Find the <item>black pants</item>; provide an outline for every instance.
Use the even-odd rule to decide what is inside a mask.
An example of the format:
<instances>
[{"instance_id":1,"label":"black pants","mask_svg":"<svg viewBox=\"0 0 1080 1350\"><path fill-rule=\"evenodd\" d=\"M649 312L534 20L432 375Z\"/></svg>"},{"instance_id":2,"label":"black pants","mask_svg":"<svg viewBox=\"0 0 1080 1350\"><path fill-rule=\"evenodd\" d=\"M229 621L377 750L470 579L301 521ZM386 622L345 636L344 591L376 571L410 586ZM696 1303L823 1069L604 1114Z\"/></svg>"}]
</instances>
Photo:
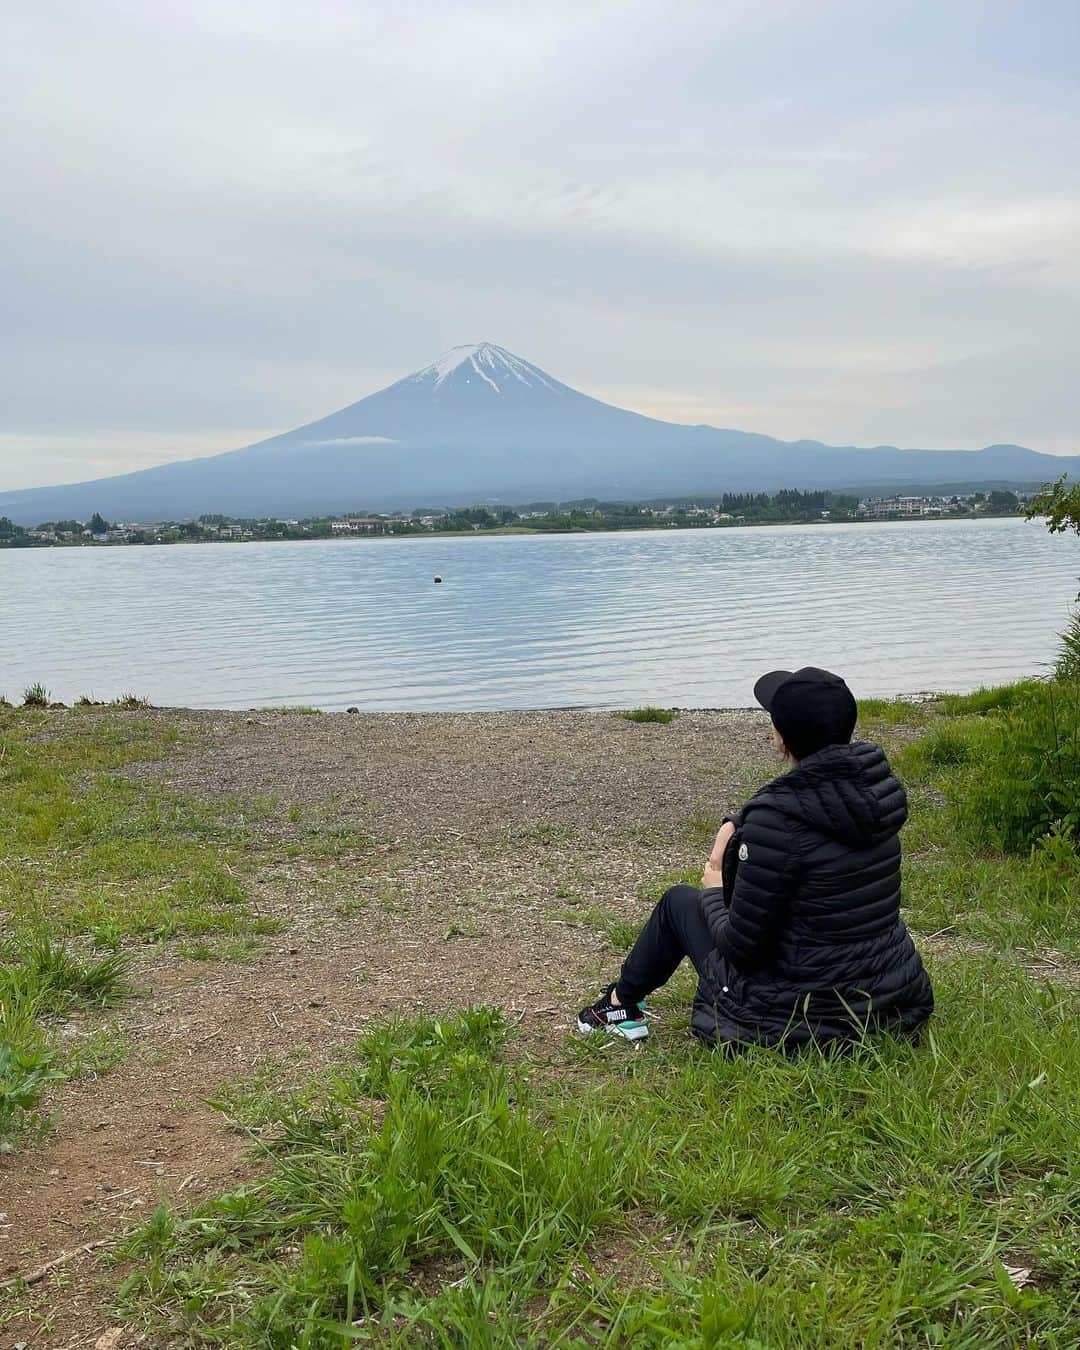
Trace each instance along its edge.
<instances>
[{"instance_id":1,"label":"black pants","mask_svg":"<svg viewBox=\"0 0 1080 1350\"><path fill-rule=\"evenodd\" d=\"M658 902L623 964L616 990L620 1002L629 1007L669 980L683 958L688 956L700 976L704 962L714 945L700 906L701 891L692 886L681 884L669 889Z\"/></svg>"}]
</instances>

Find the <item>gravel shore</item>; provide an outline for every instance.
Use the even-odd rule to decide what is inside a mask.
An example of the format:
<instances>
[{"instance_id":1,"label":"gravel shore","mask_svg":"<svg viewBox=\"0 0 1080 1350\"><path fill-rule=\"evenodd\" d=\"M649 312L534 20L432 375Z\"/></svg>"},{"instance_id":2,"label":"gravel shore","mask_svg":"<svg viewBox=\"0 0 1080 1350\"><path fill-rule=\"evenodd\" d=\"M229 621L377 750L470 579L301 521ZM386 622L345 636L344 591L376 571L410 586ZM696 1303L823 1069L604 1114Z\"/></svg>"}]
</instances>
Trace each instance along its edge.
<instances>
[{"instance_id":1,"label":"gravel shore","mask_svg":"<svg viewBox=\"0 0 1080 1350\"><path fill-rule=\"evenodd\" d=\"M269 795L302 807L331 802L339 819L377 822L378 828L403 837L485 837L557 824L610 832L636 825L674 826L700 814L723 814L747 788L781 767L772 750L767 716L756 709L681 711L670 724L635 723L613 712L568 710L466 713L318 715L155 710L138 715L166 721L199 733L164 766L165 777L181 791L217 794ZM158 775L159 766L147 766L140 772Z\"/></svg>"}]
</instances>

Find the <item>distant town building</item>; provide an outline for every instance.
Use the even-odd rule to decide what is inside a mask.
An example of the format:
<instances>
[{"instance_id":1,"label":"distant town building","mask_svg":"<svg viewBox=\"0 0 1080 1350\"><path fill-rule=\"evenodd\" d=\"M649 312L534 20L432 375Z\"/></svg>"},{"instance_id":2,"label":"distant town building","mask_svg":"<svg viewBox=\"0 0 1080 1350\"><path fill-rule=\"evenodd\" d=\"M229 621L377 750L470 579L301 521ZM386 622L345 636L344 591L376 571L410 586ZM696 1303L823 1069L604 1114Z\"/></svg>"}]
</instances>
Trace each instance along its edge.
<instances>
[{"instance_id":1,"label":"distant town building","mask_svg":"<svg viewBox=\"0 0 1080 1350\"><path fill-rule=\"evenodd\" d=\"M896 496L865 499L858 504L857 511L858 516L873 518L880 517L899 516L908 518L941 515L949 508L948 499L941 497L919 496Z\"/></svg>"},{"instance_id":2,"label":"distant town building","mask_svg":"<svg viewBox=\"0 0 1080 1350\"><path fill-rule=\"evenodd\" d=\"M331 531L336 534L351 534L380 532L386 528L387 522L385 518L377 516L365 516L361 517L348 517L337 519L331 521Z\"/></svg>"}]
</instances>

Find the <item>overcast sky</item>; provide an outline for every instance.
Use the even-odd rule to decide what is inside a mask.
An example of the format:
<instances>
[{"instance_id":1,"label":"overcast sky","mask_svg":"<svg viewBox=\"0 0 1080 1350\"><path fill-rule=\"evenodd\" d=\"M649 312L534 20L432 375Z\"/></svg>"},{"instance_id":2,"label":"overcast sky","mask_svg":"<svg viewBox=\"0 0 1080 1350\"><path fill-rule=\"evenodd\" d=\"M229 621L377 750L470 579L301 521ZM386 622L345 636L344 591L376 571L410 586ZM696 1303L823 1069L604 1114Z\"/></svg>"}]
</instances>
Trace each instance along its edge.
<instances>
[{"instance_id":1,"label":"overcast sky","mask_svg":"<svg viewBox=\"0 0 1080 1350\"><path fill-rule=\"evenodd\" d=\"M236 447L315 418L375 391L459 343L494 340L588 393L659 417L846 443L968 448L1007 440L1054 452L1080 452L1080 4L1075 0L842 0L497 0L486 4L441 0L5 0L0 75L0 489L70 481Z\"/></svg>"}]
</instances>

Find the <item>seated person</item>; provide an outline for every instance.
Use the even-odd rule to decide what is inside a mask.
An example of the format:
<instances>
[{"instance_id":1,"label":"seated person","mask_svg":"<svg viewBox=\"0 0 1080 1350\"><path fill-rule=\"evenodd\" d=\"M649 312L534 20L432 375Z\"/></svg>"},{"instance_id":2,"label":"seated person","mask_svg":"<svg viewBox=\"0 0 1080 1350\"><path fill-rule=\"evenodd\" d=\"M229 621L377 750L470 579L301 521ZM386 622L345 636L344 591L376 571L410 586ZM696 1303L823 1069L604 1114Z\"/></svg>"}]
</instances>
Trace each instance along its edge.
<instances>
[{"instance_id":1,"label":"seated person","mask_svg":"<svg viewBox=\"0 0 1080 1350\"><path fill-rule=\"evenodd\" d=\"M808 666L796 672L774 671L758 679L754 697L771 715L775 743L790 767L756 793L738 816L725 819L705 868L701 889L681 884L666 891L639 935L615 983L578 1016L578 1031L605 1030L635 1041L648 1035L641 1001L670 978L685 955L699 974L691 1030L705 1041L730 1047L755 1044L787 1048L849 1042L880 1028L915 1037L934 1010L931 983L900 915L901 853L898 832L907 819L906 795L879 745L851 739L857 720L857 703L842 678Z\"/></svg>"}]
</instances>

